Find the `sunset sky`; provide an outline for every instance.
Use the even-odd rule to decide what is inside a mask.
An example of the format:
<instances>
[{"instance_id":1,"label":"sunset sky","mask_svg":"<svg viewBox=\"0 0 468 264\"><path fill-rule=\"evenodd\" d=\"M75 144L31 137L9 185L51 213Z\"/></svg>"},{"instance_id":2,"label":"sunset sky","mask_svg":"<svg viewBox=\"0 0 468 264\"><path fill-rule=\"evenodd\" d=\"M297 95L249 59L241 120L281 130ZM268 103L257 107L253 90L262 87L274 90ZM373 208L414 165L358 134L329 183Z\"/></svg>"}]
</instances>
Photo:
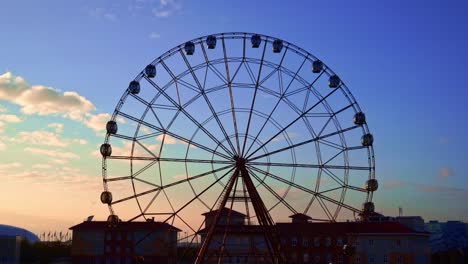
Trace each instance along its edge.
<instances>
[{"instance_id":1,"label":"sunset sky","mask_svg":"<svg viewBox=\"0 0 468 264\"><path fill-rule=\"evenodd\" d=\"M0 223L22 227L37 233L52 230L64 230L91 215L104 220L109 210L98 201L102 190L101 159L95 152L104 140L105 125L129 82L151 61L174 46L203 35L230 31L256 32L277 37L295 44L320 58L342 77L366 114L369 127L375 138L376 176L381 186L374 196L377 211L387 215L396 215L401 206L405 215L420 215L426 220L468 220L468 176L468 143L467 100L468 66L467 2L461 1L383 1L314 1L206 1L166 0L30 1L3 1L0 10L0 22L3 26L0 41Z\"/></svg>"}]
</instances>

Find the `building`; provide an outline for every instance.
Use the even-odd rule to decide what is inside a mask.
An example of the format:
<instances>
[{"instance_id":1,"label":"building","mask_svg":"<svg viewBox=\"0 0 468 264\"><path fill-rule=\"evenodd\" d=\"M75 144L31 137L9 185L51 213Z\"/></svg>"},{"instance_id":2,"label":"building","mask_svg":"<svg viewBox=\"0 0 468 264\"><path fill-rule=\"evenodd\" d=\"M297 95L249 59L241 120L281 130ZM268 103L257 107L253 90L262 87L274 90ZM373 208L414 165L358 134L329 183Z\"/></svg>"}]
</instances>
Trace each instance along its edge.
<instances>
[{"instance_id":1,"label":"building","mask_svg":"<svg viewBox=\"0 0 468 264\"><path fill-rule=\"evenodd\" d=\"M216 226L205 256L205 263L218 263L218 257L222 255L222 263L252 263L263 262L268 254L268 251L261 226L257 225L249 225L246 219L246 215L234 210L223 208L221 210L217 226ZM205 241L209 228L213 223L218 210L214 210L203 214L205 217L205 228L198 232L201 238L201 245Z\"/></svg>"},{"instance_id":2,"label":"building","mask_svg":"<svg viewBox=\"0 0 468 264\"><path fill-rule=\"evenodd\" d=\"M20 249L21 237L19 236L0 236L0 264L19 264L20 262Z\"/></svg>"},{"instance_id":3,"label":"building","mask_svg":"<svg viewBox=\"0 0 468 264\"><path fill-rule=\"evenodd\" d=\"M406 217L401 219L383 216L375 214L366 221L360 222L337 222L333 223L321 222L313 222L309 216L302 214L291 215L292 222L276 223L275 229L279 236L282 257L289 263L336 263L340 264L349 263L364 264L393 263L397 264L410 263L430 263L429 233L420 229L422 217ZM268 252L266 247L262 228L257 225L248 225L244 214L224 208L220 215L218 226L214 229L214 233L207 252L207 263L216 262L218 256L222 254L222 263L255 263L267 261ZM206 237L207 230L218 210L203 214L207 224L200 232L203 241ZM345 254L343 249L344 245L352 245L355 249L355 253L350 256ZM223 252L220 251L223 239L225 240ZM229 234L224 239L223 236L225 232ZM229 214L231 219L227 226ZM408 227L413 225L417 230Z\"/></svg>"},{"instance_id":4,"label":"building","mask_svg":"<svg viewBox=\"0 0 468 264\"><path fill-rule=\"evenodd\" d=\"M346 222L324 223L304 221L304 215L291 215L292 223L276 223L277 229L280 234L282 251L287 259L291 260L291 263L369 263L428 263L430 256L428 241L429 234L425 232L417 232L395 221L379 222ZM345 256L343 249L344 244L355 244L356 253L351 256Z\"/></svg>"},{"instance_id":5,"label":"building","mask_svg":"<svg viewBox=\"0 0 468 264\"><path fill-rule=\"evenodd\" d=\"M430 221L426 224L426 228L430 233L430 244L432 255L432 263L468 263L468 224L460 221L450 221L444 222L434 221Z\"/></svg>"},{"instance_id":6,"label":"building","mask_svg":"<svg viewBox=\"0 0 468 264\"><path fill-rule=\"evenodd\" d=\"M92 263L119 264L134 263L135 257L143 257L146 263L176 263L177 255L177 234L180 230L175 227L165 223L151 221L143 222L120 222L112 224L106 221L86 221L70 228L73 232L72 248L71 253L72 259L72 263L76 264L80 263Z\"/></svg>"},{"instance_id":7,"label":"building","mask_svg":"<svg viewBox=\"0 0 468 264\"><path fill-rule=\"evenodd\" d=\"M29 231L21 228L7 225L0 225L0 264L13 264L20 263L20 256L21 252L20 249L22 240L26 240L32 243L39 241L39 239L36 235Z\"/></svg>"}]
</instances>

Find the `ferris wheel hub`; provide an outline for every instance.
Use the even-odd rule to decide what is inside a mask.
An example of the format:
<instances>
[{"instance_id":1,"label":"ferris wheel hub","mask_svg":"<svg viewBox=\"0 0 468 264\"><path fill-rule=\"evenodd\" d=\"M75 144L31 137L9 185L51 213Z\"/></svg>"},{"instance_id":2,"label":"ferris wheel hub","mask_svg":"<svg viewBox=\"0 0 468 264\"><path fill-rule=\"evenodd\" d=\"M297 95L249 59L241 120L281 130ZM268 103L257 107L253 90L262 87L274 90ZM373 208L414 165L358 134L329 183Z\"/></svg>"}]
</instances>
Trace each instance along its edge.
<instances>
[{"instance_id":1,"label":"ferris wheel hub","mask_svg":"<svg viewBox=\"0 0 468 264\"><path fill-rule=\"evenodd\" d=\"M239 155L234 155L233 159L236 161L236 168L240 170L241 170L245 169L246 165L246 159L242 157L237 156Z\"/></svg>"}]
</instances>

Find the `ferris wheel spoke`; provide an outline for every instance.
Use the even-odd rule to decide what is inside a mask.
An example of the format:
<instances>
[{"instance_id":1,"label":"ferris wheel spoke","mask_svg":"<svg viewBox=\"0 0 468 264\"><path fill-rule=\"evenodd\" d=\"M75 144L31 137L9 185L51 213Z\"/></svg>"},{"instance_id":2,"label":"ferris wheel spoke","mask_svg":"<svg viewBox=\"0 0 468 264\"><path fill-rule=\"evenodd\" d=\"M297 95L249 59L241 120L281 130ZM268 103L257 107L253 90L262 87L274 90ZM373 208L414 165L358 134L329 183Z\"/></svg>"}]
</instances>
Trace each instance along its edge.
<instances>
[{"instance_id":1,"label":"ferris wheel spoke","mask_svg":"<svg viewBox=\"0 0 468 264\"><path fill-rule=\"evenodd\" d=\"M279 63L270 73L261 80L259 81L259 85L261 85L270 78L276 73L280 72L280 68L281 68L285 57L287 52L289 49L288 45L286 48L285 46L285 50ZM282 86L281 84L278 85ZM281 92L281 89L280 90Z\"/></svg>"},{"instance_id":2,"label":"ferris wheel spoke","mask_svg":"<svg viewBox=\"0 0 468 264\"><path fill-rule=\"evenodd\" d=\"M309 112L318 105L322 103L323 102L336 91L339 89L337 88L335 89L334 89L329 93L325 96L323 97L306 111L304 112L291 122L287 125L284 127L268 140L267 141L262 144L265 145L271 142L271 141L282 133L296 122L302 118L303 116ZM249 158L261 149L262 145L261 147L259 147L246 157Z\"/></svg>"},{"instance_id":3,"label":"ferris wheel spoke","mask_svg":"<svg viewBox=\"0 0 468 264\"><path fill-rule=\"evenodd\" d=\"M317 200L319 204L322 208L325 213L329 219L331 221L335 221L335 219L333 217L332 213L331 213L326 205L320 197L317 197Z\"/></svg>"},{"instance_id":4,"label":"ferris wheel spoke","mask_svg":"<svg viewBox=\"0 0 468 264\"><path fill-rule=\"evenodd\" d=\"M254 109L255 103L256 98L259 85L260 78L263 66L264 58L266 50L267 43L266 39L265 42L263 50L259 68L257 78L255 82L254 94L252 100L247 123L245 135L249 135L250 123L251 123L252 113ZM239 156L244 156L244 153L247 141L247 136L244 140L241 155Z\"/></svg>"},{"instance_id":5,"label":"ferris wheel spoke","mask_svg":"<svg viewBox=\"0 0 468 264\"><path fill-rule=\"evenodd\" d=\"M273 114L276 110L283 98L286 94L291 84L291 81L290 83L283 93L279 98L272 110L260 129L257 133L253 142L258 139L258 138L268 123ZM312 82L309 86L309 87L313 87L313 86L319 79L322 76L323 72L323 70ZM249 155L250 151L254 144L251 144L247 151L246 152L246 156L250 156L254 154L256 152L262 148L257 148L254 152L254 153L250 154ZM311 109L308 111L303 111L304 113L308 113ZM269 140L273 140L277 135L273 137ZM264 145L268 144L266 141ZM296 121L300 119L298 117ZM283 129L284 130L287 128ZM279 132L278 135L280 134Z\"/></svg>"},{"instance_id":6,"label":"ferris wheel spoke","mask_svg":"<svg viewBox=\"0 0 468 264\"><path fill-rule=\"evenodd\" d=\"M346 188L352 190L363 192L369 192L364 188L350 185L345 185Z\"/></svg>"},{"instance_id":7,"label":"ferris wheel spoke","mask_svg":"<svg viewBox=\"0 0 468 264\"><path fill-rule=\"evenodd\" d=\"M227 169L234 166L230 165L229 165L224 167L223 167L209 171L193 176L189 177L185 179L181 180L165 185L161 186L155 185L146 181L137 178L133 178L136 180L147 183L151 185L155 186L157 187L143 192L126 197L112 202L112 205L116 204L145 195L156 192L166 189L170 187L176 186L180 184L188 182L202 177L213 174L213 173ZM232 168L227 172L229 172L233 170L233 168Z\"/></svg>"},{"instance_id":8,"label":"ferris wheel spoke","mask_svg":"<svg viewBox=\"0 0 468 264\"><path fill-rule=\"evenodd\" d=\"M155 195L152 198L148 204L142 212L144 215L147 211L151 206L154 202L161 192L161 190L160 190L158 191L157 191Z\"/></svg>"},{"instance_id":9,"label":"ferris wheel spoke","mask_svg":"<svg viewBox=\"0 0 468 264\"><path fill-rule=\"evenodd\" d=\"M351 103L351 104L344 107L330 115L327 120L318 134L320 136L324 131L328 125L336 116L337 115L346 110L354 106L355 103Z\"/></svg>"},{"instance_id":10,"label":"ferris wheel spoke","mask_svg":"<svg viewBox=\"0 0 468 264\"><path fill-rule=\"evenodd\" d=\"M224 58L225 67L226 71L226 75L229 93L231 107L231 111L232 115L234 129L236 142L237 152L235 153L240 154L240 150L239 135L238 131L236 115L234 109L235 108L231 82L229 69L227 55L225 43L224 38L222 38L222 42ZM203 49L204 51L204 47L202 45Z\"/></svg>"},{"instance_id":11,"label":"ferris wheel spoke","mask_svg":"<svg viewBox=\"0 0 468 264\"><path fill-rule=\"evenodd\" d=\"M303 186L297 184L288 180L271 173L255 167L250 167L251 169L256 171L266 176L276 180L284 183L295 188L313 195L323 199L327 201L343 207L354 212L358 213L361 211L351 206L345 204L341 202L335 200L318 192L312 190Z\"/></svg>"},{"instance_id":12,"label":"ferris wheel spoke","mask_svg":"<svg viewBox=\"0 0 468 264\"><path fill-rule=\"evenodd\" d=\"M131 175L133 176L131 177L135 178L142 173L152 166L157 163L157 161L153 161L151 162L143 167L143 168L140 169Z\"/></svg>"},{"instance_id":13,"label":"ferris wheel spoke","mask_svg":"<svg viewBox=\"0 0 468 264\"><path fill-rule=\"evenodd\" d=\"M251 161L278 153L294 148L310 143L322 140L322 139L330 137L336 135L338 135L357 128L361 126L355 125L357 126L354 126L337 131L321 136L316 137L311 139L300 142L286 147L282 148L251 158L249 158L259 150L255 151L246 158L250 161ZM277 133L274 137L270 139L266 142L262 144L262 147L266 145L267 143L272 141L275 137L276 137L281 134ZM284 127L283 129L279 132L284 132Z\"/></svg>"},{"instance_id":14,"label":"ferris wheel spoke","mask_svg":"<svg viewBox=\"0 0 468 264\"><path fill-rule=\"evenodd\" d=\"M148 153L152 156L156 158L157 158L157 155L154 153L143 144L140 141L136 140L135 141L136 143ZM132 149L132 155L134 150L135 149Z\"/></svg>"},{"instance_id":15,"label":"ferris wheel spoke","mask_svg":"<svg viewBox=\"0 0 468 264\"><path fill-rule=\"evenodd\" d=\"M247 72L252 83L253 83L257 82L255 80L255 76L252 69L251 68L249 64L250 59L246 59L244 60L245 62L245 67L247 70Z\"/></svg>"},{"instance_id":16,"label":"ferris wheel spoke","mask_svg":"<svg viewBox=\"0 0 468 264\"><path fill-rule=\"evenodd\" d=\"M176 211L172 214L172 216L167 218L164 222L168 221L169 219L175 215L176 215L191 203L197 199L203 194L213 187L216 184L223 179L235 169L235 167L232 167L231 169L227 171L227 172L217 179L207 187L203 190L197 194L196 194L194 198L193 198L182 206ZM225 167L224 169L226 169Z\"/></svg>"},{"instance_id":17,"label":"ferris wheel spoke","mask_svg":"<svg viewBox=\"0 0 468 264\"><path fill-rule=\"evenodd\" d=\"M195 159L173 158L148 157L140 156L109 156L108 159L125 160L139 160L148 161L169 162L190 163L201 163L220 164L234 164L234 161L226 160L215 160Z\"/></svg>"},{"instance_id":18,"label":"ferris wheel spoke","mask_svg":"<svg viewBox=\"0 0 468 264\"><path fill-rule=\"evenodd\" d=\"M277 204L281 203L287 208L294 214L298 213L297 212L288 202L275 191L267 184L266 184L264 180L263 180L255 173L249 168L247 168L250 173L248 174L251 175L275 197L278 201L278 203L270 208L268 211L271 211Z\"/></svg>"},{"instance_id":19,"label":"ferris wheel spoke","mask_svg":"<svg viewBox=\"0 0 468 264\"><path fill-rule=\"evenodd\" d=\"M231 155L233 155L233 153L227 148L215 137L205 128L191 115L179 104L172 99L174 98L171 97L155 83L150 79L146 77L144 78L160 93L175 106L188 118L189 118L191 122L195 124L198 127L209 137L218 145L224 150Z\"/></svg>"},{"instance_id":20,"label":"ferris wheel spoke","mask_svg":"<svg viewBox=\"0 0 468 264\"><path fill-rule=\"evenodd\" d=\"M104 182L109 182L118 181L131 179L134 177L132 176L124 176L120 177L110 178L106 178L105 177Z\"/></svg>"},{"instance_id":21,"label":"ferris wheel spoke","mask_svg":"<svg viewBox=\"0 0 468 264\"><path fill-rule=\"evenodd\" d=\"M345 188L347 186L341 186L337 187L329 189L322 191L318 192L321 194L323 194L334 191Z\"/></svg>"},{"instance_id":22,"label":"ferris wheel spoke","mask_svg":"<svg viewBox=\"0 0 468 264\"><path fill-rule=\"evenodd\" d=\"M152 186L156 188L158 188L161 186L154 183L147 181L146 180L135 177L133 179L136 181Z\"/></svg>"},{"instance_id":23,"label":"ferris wheel spoke","mask_svg":"<svg viewBox=\"0 0 468 264\"><path fill-rule=\"evenodd\" d=\"M189 139L186 138L179 135L166 130L166 129L161 128L142 120L140 120L125 113L118 111L117 114L128 119L139 123L143 125L153 129L161 133L164 133L170 136L187 144L189 144L193 145L198 148L199 148L223 158L230 159L231 157L207 147L206 146ZM200 129L206 133L203 129L203 127L199 125L199 129ZM224 145L220 145L221 149Z\"/></svg>"},{"instance_id":24,"label":"ferris wheel spoke","mask_svg":"<svg viewBox=\"0 0 468 264\"><path fill-rule=\"evenodd\" d=\"M214 116L216 121L224 136L224 137L231 148L231 154L235 154L236 152L235 148L225 129L216 112L207 96L192 67L189 62L184 53L180 49L180 53L186 65L190 72L198 87L199 91L202 95L213 116Z\"/></svg>"},{"instance_id":25,"label":"ferris wheel spoke","mask_svg":"<svg viewBox=\"0 0 468 264\"><path fill-rule=\"evenodd\" d=\"M338 177L332 172L328 169L337 169L335 168L330 168L327 166L322 169L322 173L323 172L326 174L336 182L341 185L345 185L346 183L344 182L348 180L346 178L345 181L342 180Z\"/></svg>"},{"instance_id":26,"label":"ferris wheel spoke","mask_svg":"<svg viewBox=\"0 0 468 264\"><path fill-rule=\"evenodd\" d=\"M306 164L296 163L285 163L265 162L248 162L248 165L257 166L266 166L287 167L294 167L309 168L328 169L332 169L353 170L369 170L370 168L371 167L357 166L350 166L330 165Z\"/></svg>"}]
</instances>

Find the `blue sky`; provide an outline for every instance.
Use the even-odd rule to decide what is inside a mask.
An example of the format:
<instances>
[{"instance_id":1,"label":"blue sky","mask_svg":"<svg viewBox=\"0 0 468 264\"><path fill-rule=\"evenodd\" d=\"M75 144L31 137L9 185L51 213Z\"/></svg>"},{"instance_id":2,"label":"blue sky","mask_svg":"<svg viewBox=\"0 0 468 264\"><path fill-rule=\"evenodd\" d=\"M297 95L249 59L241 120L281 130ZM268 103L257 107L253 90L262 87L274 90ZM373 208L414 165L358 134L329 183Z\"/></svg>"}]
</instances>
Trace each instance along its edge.
<instances>
[{"instance_id":1,"label":"blue sky","mask_svg":"<svg viewBox=\"0 0 468 264\"><path fill-rule=\"evenodd\" d=\"M402 205L406 214L420 214L426 219L467 219L468 211L462 201L468 199L467 160L468 132L466 98L468 46L466 3L462 1L363 1L358 3L347 1L297 1L293 2L245 1L119 0L120 1L6 1L2 4L0 22L3 26L0 36L0 76L8 72L25 80L28 84L55 88L59 94L68 91L76 93L74 98L80 102L74 116L66 116L61 108L51 112L32 105L29 114L23 108L27 105L41 102L34 99L19 101L0 96L2 114L0 168L11 191L10 196L2 195L2 199L13 199L23 191L28 191L33 181L43 181L33 177L15 178L20 171L50 175L53 179L47 179L50 188L64 188L60 182L64 179L73 184L96 184L96 196L100 187L100 161L90 154L103 140L102 132L96 127L111 113L130 80L147 64L167 50L188 40L212 33L236 31L256 32L281 38L299 46L320 58L342 77L367 115L369 127L375 137L377 177L381 186L374 199L378 211L391 215ZM86 187L74 186L70 192L86 200L77 212L66 217L58 213L67 203L53 205L54 201L66 193L56 191L36 193L45 199L33 202L21 199L10 206L1 205L0 211L16 213L18 219L25 215L60 219L65 226L88 214L104 215L105 208L84 191ZM21 141L21 133L31 133L42 130L39 136L58 139L48 145L48 157L58 159L56 151L69 154L67 169L85 179L74 182L65 175L53 177L57 170L37 164L51 164L41 156L25 158L24 153L38 153L41 144L30 139ZM32 208L43 203L51 211ZM68 203L76 203L77 199L68 199ZM17 218L2 219L10 223ZM35 230L47 229L34 225ZM61 130L57 127L54 123L63 125ZM72 154L80 156L77 160Z\"/></svg>"}]
</instances>

